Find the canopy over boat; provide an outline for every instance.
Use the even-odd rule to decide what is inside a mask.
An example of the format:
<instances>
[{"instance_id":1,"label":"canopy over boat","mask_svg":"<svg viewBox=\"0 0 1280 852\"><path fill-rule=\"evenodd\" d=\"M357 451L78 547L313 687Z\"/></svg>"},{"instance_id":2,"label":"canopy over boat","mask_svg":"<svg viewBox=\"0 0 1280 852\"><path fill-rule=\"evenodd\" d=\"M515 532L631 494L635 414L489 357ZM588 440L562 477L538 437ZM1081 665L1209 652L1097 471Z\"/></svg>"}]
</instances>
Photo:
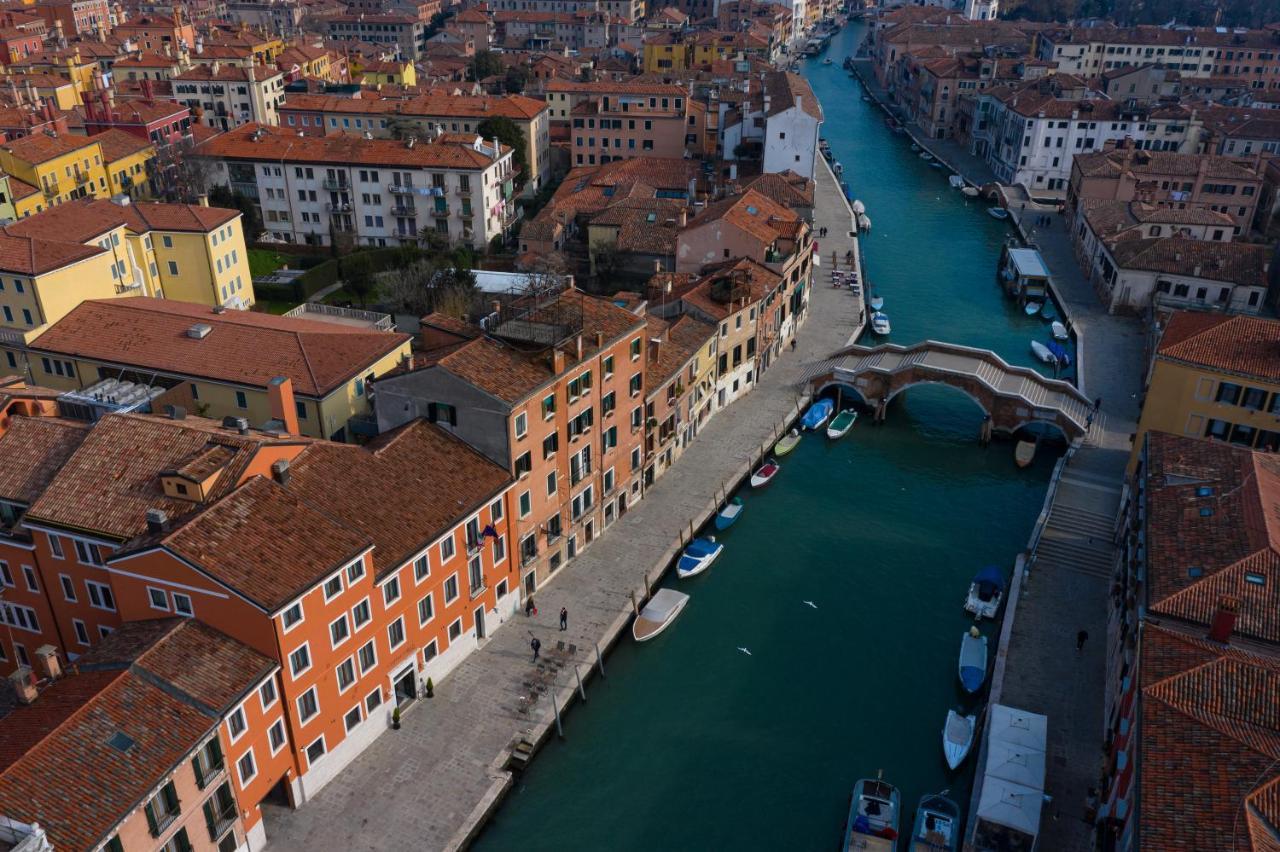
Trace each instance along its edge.
<instances>
[{"instance_id":1,"label":"canopy over boat","mask_svg":"<svg viewBox=\"0 0 1280 852\"><path fill-rule=\"evenodd\" d=\"M984 601L1002 591L1004 587L1004 578L1003 571L997 566L989 565L983 567L974 577L972 582L978 586L979 594Z\"/></svg>"},{"instance_id":2,"label":"canopy over boat","mask_svg":"<svg viewBox=\"0 0 1280 852\"><path fill-rule=\"evenodd\" d=\"M689 596L673 589L662 588L646 603L633 625L633 636L638 641L645 641L659 634L673 621L689 600Z\"/></svg>"}]
</instances>

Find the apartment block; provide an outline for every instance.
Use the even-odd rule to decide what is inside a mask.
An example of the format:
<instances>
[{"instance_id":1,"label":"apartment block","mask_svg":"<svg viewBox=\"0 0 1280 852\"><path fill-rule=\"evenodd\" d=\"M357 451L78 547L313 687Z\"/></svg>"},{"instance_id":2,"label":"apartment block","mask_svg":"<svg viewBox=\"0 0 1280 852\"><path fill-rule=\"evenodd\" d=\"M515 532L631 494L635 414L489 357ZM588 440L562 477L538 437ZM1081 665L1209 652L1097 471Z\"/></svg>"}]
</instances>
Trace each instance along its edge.
<instances>
[{"instance_id":1,"label":"apartment block","mask_svg":"<svg viewBox=\"0 0 1280 852\"><path fill-rule=\"evenodd\" d=\"M286 130L253 125L213 138L200 147L197 154L211 161L216 181L247 195L259 207L266 230L288 242L329 245L335 235L361 245L415 244L425 227L452 241L480 247L507 233L521 212L514 202L514 168L511 148L473 134L440 133L422 142L344 136L299 136Z\"/></svg>"},{"instance_id":2,"label":"apartment block","mask_svg":"<svg viewBox=\"0 0 1280 852\"><path fill-rule=\"evenodd\" d=\"M171 83L174 100L189 107L195 120L217 130L226 131L252 123L272 125L279 124L277 110L284 98L284 75L274 67L250 63L244 66L224 64L216 60L210 64L201 64L172 77Z\"/></svg>"},{"instance_id":3,"label":"apartment block","mask_svg":"<svg viewBox=\"0 0 1280 852\"><path fill-rule=\"evenodd\" d=\"M425 48L425 37L427 22L416 15L396 14L375 14L362 13L336 15L326 18L329 36L336 40L350 40L375 44L394 49L400 58L415 60L421 59Z\"/></svg>"},{"instance_id":4,"label":"apartment block","mask_svg":"<svg viewBox=\"0 0 1280 852\"><path fill-rule=\"evenodd\" d=\"M644 483L647 487L672 466L716 410L716 393L718 330L716 326L690 316L680 316L669 322L656 316L648 316L648 366L646 371Z\"/></svg>"},{"instance_id":5,"label":"apartment block","mask_svg":"<svg viewBox=\"0 0 1280 852\"><path fill-rule=\"evenodd\" d=\"M696 132L690 133L689 121L690 109L687 89L681 86L663 83L633 82L626 83L554 81L545 86L549 103L558 103L559 95L565 95L570 105L568 123L571 128L571 157L574 166L603 164L614 160L641 156L665 158L681 158L689 151L700 150L701 142Z\"/></svg>"},{"instance_id":6,"label":"apartment block","mask_svg":"<svg viewBox=\"0 0 1280 852\"><path fill-rule=\"evenodd\" d=\"M106 196L110 192L101 148L96 140L79 136L39 133L0 143L0 167L9 175L17 216L26 216L68 201L89 196ZM20 193L15 184L22 182L34 190Z\"/></svg>"}]
</instances>

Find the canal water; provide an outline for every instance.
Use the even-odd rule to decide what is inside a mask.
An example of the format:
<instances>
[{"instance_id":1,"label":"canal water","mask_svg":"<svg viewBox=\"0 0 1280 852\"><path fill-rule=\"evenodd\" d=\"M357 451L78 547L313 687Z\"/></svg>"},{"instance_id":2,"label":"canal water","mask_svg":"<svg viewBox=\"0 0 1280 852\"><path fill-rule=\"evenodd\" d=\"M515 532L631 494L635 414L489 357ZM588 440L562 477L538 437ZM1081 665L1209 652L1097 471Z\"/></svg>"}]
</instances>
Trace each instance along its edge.
<instances>
[{"instance_id":1,"label":"canal water","mask_svg":"<svg viewBox=\"0 0 1280 852\"><path fill-rule=\"evenodd\" d=\"M959 638L972 622L961 609L970 576L985 563L1008 565L1025 544L1044 497L1054 458L1043 452L1027 470L1015 467L1010 444L976 445L982 411L958 390L925 385L895 399L886 425L874 428L864 416L841 442L807 435L768 489L743 493L746 508L737 524L720 536L727 549L706 575L678 584L693 600L670 631L642 646L625 639L606 661L609 677L588 686L589 701L568 712L565 742L551 741L521 778L476 844L480 850L833 849L839 844L853 782L880 772L902 790L904 834L921 794L945 790L967 808L973 765L951 774L943 761L940 732L948 707L978 707L964 696L955 676ZM991 348L1013 363L1030 364L1029 341L1042 324L1017 312L1001 296L993 275L1006 228L948 186L945 177L910 152L905 137L893 135L839 64L862 35L852 26L833 41L831 67L810 60L805 71L826 110L825 134L874 223L866 248L867 274L886 301L896 343L931 338Z\"/></svg>"}]
</instances>

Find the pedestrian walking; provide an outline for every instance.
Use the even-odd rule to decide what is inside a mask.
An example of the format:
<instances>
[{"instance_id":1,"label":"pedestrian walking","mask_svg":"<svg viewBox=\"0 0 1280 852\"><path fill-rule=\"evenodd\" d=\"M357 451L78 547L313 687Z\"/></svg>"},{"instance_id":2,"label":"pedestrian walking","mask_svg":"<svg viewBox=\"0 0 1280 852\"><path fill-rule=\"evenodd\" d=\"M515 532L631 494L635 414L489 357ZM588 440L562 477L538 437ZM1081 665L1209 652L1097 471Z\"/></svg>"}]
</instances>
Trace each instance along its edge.
<instances>
[{"instance_id":1,"label":"pedestrian walking","mask_svg":"<svg viewBox=\"0 0 1280 852\"><path fill-rule=\"evenodd\" d=\"M1088 632L1084 630L1080 630L1077 634L1076 639L1076 648L1077 652L1081 652L1088 638Z\"/></svg>"},{"instance_id":2,"label":"pedestrian walking","mask_svg":"<svg viewBox=\"0 0 1280 852\"><path fill-rule=\"evenodd\" d=\"M797 344L797 340L793 337L790 343L791 350L796 352Z\"/></svg>"},{"instance_id":3,"label":"pedestrian walking","mask_svg":"<svg viewBox=\"0 0 1280 852\"><path fill-rule=\"evenodd\" d=\"M1094 421L1094 415L1091 411L1086 418L1086 431L1091 430L1092 424Z\"/></svg>"},{"instance_id":4,"label":"pedestrian walking","mask_svg":"<svg viewBox=\"0 0 1280 852\"><path fill-rule=\"evenodd\" d=\"M527 617L531 617L537 614L537 609L533 597L531 596L526 599L525 612Z\"/></svg>"},{"instance_id":5,"label":"pedestrian walking","mask_svg":"<svg viewBox=\"0 0 1280 852\"><path fill-rule=\"evenodd\" d=\"M559 627L560 631L567 631L568 612L566 607L562 607L559 614Z\"/></svg>"},{"instance_id":6,"label":"pedestrian walking","mask_svg":"<svg viewBox=\"0 0 1280 852\"><path fill-rule=\"evenodd\" d=\"M1102 398L1100 396L1094 400L1094 411L1099 413L1101 406L1102 402Z\"/></svg>"},{"instance_id":7,"label":"pedestrian walking","mask_svg":"<svg viewBox=\"0 0 1280 852\"><path fill-rule=\"evenodd\" d=\"M534 662L538 661L541 644L540 640L536 637L531 639L530 646L532 650Z\"/></svg>"}]
</instances>

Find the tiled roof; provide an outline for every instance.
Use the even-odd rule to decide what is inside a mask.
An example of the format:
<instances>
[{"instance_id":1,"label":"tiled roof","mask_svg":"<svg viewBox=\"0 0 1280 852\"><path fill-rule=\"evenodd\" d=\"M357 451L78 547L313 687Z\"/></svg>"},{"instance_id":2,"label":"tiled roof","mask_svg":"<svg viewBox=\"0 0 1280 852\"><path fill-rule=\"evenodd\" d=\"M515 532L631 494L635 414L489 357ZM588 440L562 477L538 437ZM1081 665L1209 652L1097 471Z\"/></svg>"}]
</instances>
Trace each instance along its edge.
<instances>
[{"instance_id":1,"label":"tiled roof","mask_svg":"<svg viewBox=\"0 0 1280 852\"><path fill-rule=\"evenodd\" d=\"M14 417L6 433L0 436L0 459L5 460L0 466L0 499L29 505L36 500L57 472L66 462L89 433L89 424L52 417Z\"/></svg>"},{"instance_id":2,"label":"tiled roof","mask_svg":"<svg viewBox=\"0 0 1280 852\"><path fill-rule=\"evenodd\" d=\"M427 95L405 98L383 98L365 92L360 98L348 98L331 95L307 94L290 94L279 109L341 114L399 115L429 117L469 117L481 119L500 116L521 120L531 119L548 108L545 102L521 95L491 96L461 96Z\"/></svg>"},{"instance_id":3,"label":"tiled roof","mask_svg":"<svg viewBox=\"0 0 1280 852\"><path fill-rule=\"evenodd\" d=\"M16 221L4 227L4 233L13 236L65 241L72 246L84 248L83 244L128 223L123 207L112 202L85 197L49 207L40 213Z\"/></svg>"},{"instance_id":4,"label":"tiled roof","mask_svg":"<svg viewBox=\"0 0 1280 852\"><path fill-rule=\"evenodd\" d=\"M28 520L74 529L125 542L145 532L147 509L162 509L173 522L199 510L202 505L166 496L160 482L160 473L180 467L213 446L227 447L235 454L208 493L212 500L234 488L260 446L306 443L304 437L276 438L256 431L244 436L197 417L178 421L143 415L110 415L99 421L26 514Z\"/></svg>"},{"instance_id":5,"label":"tiled roof","mask_svg":"<svg viewBox=\"0 0 1280 852\"><path fill-rule=\"evenodd\" d=\"M728 276L737 274L742 276L747 288L745 297L747 305L757 303L782 282L782 278L771 270L748 258L740 258L703 269L703 276L681 296L684 301L696 307L707 315L718 321L743 308L712 297L712 285Z\"/></svg>"},{"instance_id":6,"label":"tiled roof","mask_svg":"<svg viewBox=\"0 0 1280 852\"><path fill-rule=\"evenodd\" d=\"M215 312L209 306L143 297L125 299L89 300L80 304L31 343L34 350L265 389L272 378L283 375L291 379L295 393L322 398L408 342L409 335L246 311ZM195 324L211 325L212 331L199 340L186 333Z\"/></svg>"},{"instance_id":7,"label":"tiled roof","mask_svg":"<svg viewBox=\"0 0 1280 852\"><path fill-rule=\"evenodd\" d=\"M40 275L104 253L104 249L72 242L55 241L22 234L17 226L24 220L0 228L0 270L29 275ZM11 186L22 182L10 179Z\"/></svg>"},{"instance_id":8,"label":"tiled roof","mask_svg":"<svg viewBox=\"0 0 1280 852\"><path fill-rule=\"evenodd\" d=\"M160 540L160 544L271 613L335 571L374 544L370 538L332 517L323 501L313 507L272 480L256 476ZM385 507L369 504L368 511L380 511Z\"/></svg>"},{"instance_id":9,"label":"tiled roof","mask_svg":"<svg viewBox=\"0 0 1280 852\"><path fill-rule=\"evenodd\" d=\"M249 82L249 69L238 65L217 63L197 65L182 73L172 76L172 80L182 82ZM282 72L274 67L262 65L254 65L252 69L255 83L261 85L274 78L282 76Z\"/></svg>"},{"instance_id":10,"label":"tiled roof","mask_svg":"<svg viewBox=\"0 0 1280 852\"><path fill-rule=\"evenodd\" d=\"M453 435L422 420L414 420L362 447L325 443L314 444L291 464L287 492L331 515L375 543L374 564L379 575L397 567L495 497L512 481L508 472Z\"/></svg>"},{"instance_id":11,"label":"tiled roof","mask_svg":"<svg viewBox=\"0 0 1280 852\"><path fill-rule=\"evenodd\" d=\"M648 317L649 327L648 337L662 337L657 360L650 358L646 367L646 388L649 395L657 392L666 382L680 373L683 367L716 332L716 327L689 316L681 316L671 323L652 317Z\"/></svg>"},{"instance_id":12,"label":"tiled roof","mask_svg":"<svg viewBox=\"0 0 1280 852\"><path fill-rule=\"evenodd\" d=\"M1261 176L1253 166L1229 157L1209 154L1185 154L1125 148L1076 155L1072 162L1086 177L1117 177L1127 171L1137 177L1175 175L1189 177L1197 176L1203 167L1205 178L1240 180L1261 180Z\"/></svg>"},{"instance_id":13,"label":"tiled roof","mask_svg":"<svg viewBox=\"0 0 1280 852\"><path fill-rule=\"evenodd\" d=\"M135 810L163 779L216 729L220 711L229 706L232 694L242 695L274 667L275 663L215 630L189 619L125 623L82 658L80 670L48 685L33 704L17 707L0 726L0 809L7 817L41 824L57 849L89 849L104 841L117 824ZM122 750L109 741L119 733L128 738L129 746Z\"/></svg>"},{"instance_id":14,"label":"tiled roof","mask_svg":"<svg viewBox=\"0 0 1280 852\"><path fill-rule=\"evenodd\" d=\"M1280 660L1223 646L1149 622L1142 626L1139 675L1142 693L1139 728L1137 841L1141 848L1191 852L1232 848L1242 852L1275 852L1275 827L1280 824L1280 796L1275 795L1280 778L1280 701Z\"/></svg>"},{"instance_id":15,"label":"tiled roof","mask_svg":"<svg viewBox=\"0 0 1280 852\"><path fill-rule=\"evenodd\" d=\"M0 143L0 148L23 162L38 164L72 152L95 146L96 140L92 138L67 134L53 135L41 132Z\"/></svg>"},{"instance_id":16,"label":"tiled roof","mask_svg":"<svg viewBox=\"0 0 1280 852\"><path fill-rule=\"evenodd\" d=\"M246 125L215 137L200 145L197 153L207 157L252 160L393 166L409 168L449 168L469 170L481 170L493 165L494 158L470 145L423 140L411 146L405 142L389 139L366 139L359 135L338 134L323 136L299 136L282 128L251 124Z\"/></svg>"},{"instance_id":17,"label":"tiled roof","mask_svg":"<svg viewBox=\"0 0 1280 852\"><path fill-rule=\"evenodd\" d=\"M1157 357L1272 381L1280 381L1280 321L1244 315L1226 315L1202 312L1176 311L1170 316L1157 347Z\"/></svg>"},{"instance_id":18,"label":"tiled roof","mask_svg":"<svg viewBox=\"0 0 1280 852\"><path fill-rule=\"evenodd\" d=\"M140 137L118 129L112 128L96 135L92 138L100 144L105 162L109 163L143 151L153 147L149 141Z\"/></svg>"},{"instance_id":19,"label":"tiled roof","mask_svg":"<svg viewBox=\"0 0 1280 852\"><path fill-rule=\"evenodd\" d=\"M786 234L789 229L786 225L798 221L798 215L793 211L780 205L756 191L749 189L740 195L730 197L709 205L689 223L690 228L695 228L721 219L749 234L767 246Z\"/></svg>"},{"instance_id":20,"label":"tiled roof","mask_svg":"<svg viewBox=\"0 0 1280 852\"><path fill-rule=\"evenodd\" d=\"M678 236L680 231L679 214L684 207L683 202L650 199L646 201L632 200L613 205L592 219L589 225L617 228L615 246L618 252L664 255L675 255Z\"/></svg>"},{"instance_id":21,"label":"tiled roof","mask_svg":"<svg viewBox=\"0 0 1280 852\"><path fill-rule=\"evenodd\" d=\"M1133 239L1108 244L1116 265L1123 269L1136 269L1175 275L1188 275L1203 279L1240 285L1264 288L1268 286L1268 271L1273 252L1271 246L1236 243L1226 243L1177 237Z\"/></svg>"},{"instance_id":22,"label":"tiled roof","mask_svg":"<svg viewBox=\"0 0 1280 852\"><path fill-rule=\"evenodd\" d=\"M1079 205L1085 212L1086 221L1093 232L1103 238L1144 224L1156 224L1176 226L1218 226L1226 230L1234 227L1234 221L1228 214L1197 206L1185 208L1167 207L1140 201L1122 201L1111 199L1081 199Z\"/></svg>"},{"instance_id":23,"label":"tiled roof","mask_svg":"<svg viewBox=\"0 0 1280 852\"><path fill-rule=\"evenodd\" d=\"M191 204L150 202L132 202L123 208L130 229L139 234L151 231L209 233L242 216L240 210Z\"/></svg>"},{"instance_id":24,"label":"tiled roof","mask_svg":"<svg viewBox=\"0 0 1280 852\"><path fill-rule=\"evenodd\" d=\"M815 182L789 170L779 173L764 173L747 182L743 188L756 191L783 207L792 208L804 206L813 206L816 186Z\"/></svg>"},{"instance_id":25,"label":"tiled roof","mask_svg":"<svg viewBox=\"0 0 1280 852\"><path fill-rule=\"evenodd\" d=\"M805 79L799 75L789 72L767 72L764 82L765 91L770 97L769 115L773 115L795 106L799 106L801 110L820 122L824 119L821 104Z\"/></svg>"}]
</instances>

